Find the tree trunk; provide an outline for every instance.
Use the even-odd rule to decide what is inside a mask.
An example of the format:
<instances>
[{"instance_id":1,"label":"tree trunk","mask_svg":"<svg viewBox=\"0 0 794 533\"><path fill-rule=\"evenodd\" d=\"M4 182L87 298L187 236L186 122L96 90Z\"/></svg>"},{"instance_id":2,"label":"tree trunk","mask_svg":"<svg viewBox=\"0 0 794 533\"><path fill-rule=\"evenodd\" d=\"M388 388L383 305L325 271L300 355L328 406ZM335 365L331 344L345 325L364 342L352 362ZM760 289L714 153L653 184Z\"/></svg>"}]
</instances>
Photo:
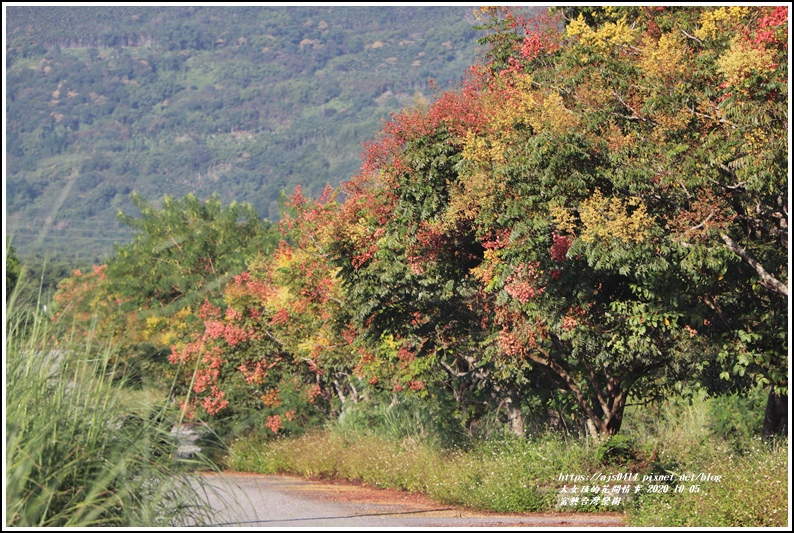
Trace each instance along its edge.
<instances>
[{"instance_id":1,"label":"tree trunk","mask_svg":"<svg viewBox=\"0 0 794 533\"><path fill-rule=\"evenodd\" d=\"M617 434L619 432L622 425L623 414L626 400L626 396L621 393L615 398L610 411L606 417L605 416L604 434L609 436Z\"/></svg>"},{"instance_id":2,"label":"tree trunk","mask_svg":"<svg viewBox=\"0 0 794 533\"><path fill-rule=\"evenodd\" d=\"M766 439L772 436L779 435L784 435L787 433L788 419L788 399L787 395L777 394L774 391L774 387L771 387L764 415L764 420L762 432L762 437Z\"/></svg>"},{"instance_id":3,"label":"tree trunk","mask_svg":"<svg viewBox=\"0 0 794 533\"><path fill-rule=\"evenodd\" d=\"M602 406L594 405L586 421L587 428L589 436L600 440L604 440L615 434L619 433L622 423L623 415L625 407L626 395L622 393L613 398L610 398L606 406Z\"/></svg>"},{"instance_id":4,"label":"tree trunk","mask_svg":"<svg viewBox=\"0 0 794 533\"><path fill-rule=\"evenodd\" d=\"M525 433L524 420L521 411L520 406L516 405L512 397L507 397L506 404L509 425L511 432L519 438L523 438Z\"/></svg>"}]
</instances>

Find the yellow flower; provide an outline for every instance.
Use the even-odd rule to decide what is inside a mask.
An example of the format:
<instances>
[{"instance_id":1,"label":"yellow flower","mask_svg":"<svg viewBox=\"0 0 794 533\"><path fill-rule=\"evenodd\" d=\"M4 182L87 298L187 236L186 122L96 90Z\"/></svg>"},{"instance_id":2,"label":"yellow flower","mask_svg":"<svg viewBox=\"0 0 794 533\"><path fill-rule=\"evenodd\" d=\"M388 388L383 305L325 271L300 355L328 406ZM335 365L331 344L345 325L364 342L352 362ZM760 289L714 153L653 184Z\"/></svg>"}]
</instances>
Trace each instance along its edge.
<instances>
[{"instance_id":1,"label":"yellow flower","mask_svg":"<svg viewBox=\"0 0 794 533\"><path fill-rule=\"evenodd\" d=\"M703 40L711 38L714 39L726 27L733 26L749 13L749 7L732 6L728 8L724 7L711 11L706 11L702 13L699 20L701 27L694 33L697 38Z\"/></svg>"},{"instance_id":2,"label":"yellow flower","mask_svg":"<svg viewBox=\"0 0 794 533\"><path fill-rule=\"evenodd\" d=\"M616 197L610 198L604 198L601 192L597 190L590 198L582 202L579 207L579 215L585 227L581 237L584 242L593 242L597 240L610 240L614 237L626 243L633 241L637 243L641 242L649 237L652 220L648 215L645 205L639 198L633 197L626 202ZM634 207L633 212L629 215L627 207Z\"/></svg>"},{"instance_id":3,"label":"yellow flower","mask_svg":"<svg viewBox=\"0 0 794 533\"><path fill-rule=\"evenodd\" d=\"M610 22L605 23L595 31L587 25L581 13L578 18L570 23L566 29L567 35L570 37L578 36L582 44L592 47L601 52L605 52L611 47L626 45L633 42L638 30L633 29L628 26L625 16L614 23Z\"/></svg>"}]
</instances>

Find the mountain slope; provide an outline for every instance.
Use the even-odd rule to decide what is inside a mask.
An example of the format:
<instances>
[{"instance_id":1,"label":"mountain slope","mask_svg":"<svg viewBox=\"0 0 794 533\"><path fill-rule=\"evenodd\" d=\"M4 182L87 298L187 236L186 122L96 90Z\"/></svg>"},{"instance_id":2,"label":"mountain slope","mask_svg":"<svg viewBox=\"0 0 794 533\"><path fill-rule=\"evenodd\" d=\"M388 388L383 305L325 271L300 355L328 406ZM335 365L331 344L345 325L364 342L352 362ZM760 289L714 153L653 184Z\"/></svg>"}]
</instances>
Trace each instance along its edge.
<instances>
[{"instance_id":1,"label":"mountain slope","mask_svg":"<svg viewBox=\"0 0 794 533\"><path fill-rule=\"evenodd\" d=\"M6 7L7 31L7 230L21 254L50 250L88 259L109 253L111 243L127 240L129 233L116 222L117 209L132 210L128 195L135 189L151 200L194 192L201 198L218 191L223 201L252 202L260 216L277 219L279 192L301 185L306 193L317 196L327 182L335 184L352 176L360 165L361 142L373 136L390 112L432 95L431 76L440 89L455 83L475 59L476 35L471 7L50 7Z\"/></svg>"}]
</instances>

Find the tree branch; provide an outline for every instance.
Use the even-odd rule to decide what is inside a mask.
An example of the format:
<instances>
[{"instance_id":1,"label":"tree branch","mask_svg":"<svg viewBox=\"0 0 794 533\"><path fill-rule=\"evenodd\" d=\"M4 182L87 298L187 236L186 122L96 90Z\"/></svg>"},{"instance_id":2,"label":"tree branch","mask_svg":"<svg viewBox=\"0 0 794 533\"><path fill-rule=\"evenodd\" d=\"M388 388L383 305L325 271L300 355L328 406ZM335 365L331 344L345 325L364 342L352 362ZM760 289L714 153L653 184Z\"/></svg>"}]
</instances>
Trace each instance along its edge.
<instances>
[{"instance_id":1,"label":"tree branch","mask_svg":"<svg viewBox=\"0 0 794 533\"><path fill-rule=\"evenodd\" d=\"M692 227L685 231L688 232L693 231L698 229L702 227L713 217L713 213L710 213L704 220L695 226Z\"/></svg>"},{"instance_id":2,"label":"tree branch","mask_svg":"<svg viewBox=\"0 0 794 533\"><path fill-rule=\"evenodd\" d=\"M586 368L597 399L605 414L609 412L608 405L606 400L603 396L599 387L597 377L594 369L584 357L581 354L576 357L582 365ZM556 334L550 332L550 336L557 349L564 353L564 347L561 340Z\"/></svg>"},{"instance_id":3,"label":"tree branch","mask_svg":"<svg viewBox=\"0 0 794 533\"><path fill-rule=\"evenodd\" d=\"M695 41L700 45L702 46L703 44L701 40L694 36L679 28L679 30L686 37Z\"/></svg>"},{"instance_id":4,"label":"tree branch","mask_svg":"<svg viewBox=\"0 0 794 533\"><path fill-rule=\"evenodd\" d=\"M761 277L763 285L770 289L778 292L788 297L788 286L782 283L766 271L761 264L756 261L745 249L740 247L726 234L721 234L721 237L729 249L744 259L758 274Z\"/></svg>"},{"instance_id":5,"label":"tree branch","mask_svg":"<svg viewBox=\"0 0 794 533\"><path fill-rule=\"evenodd\" d=\"M447 363L443 361L439 361L440 365L444 368L451 377L461 377L465 376L469 373L467 372L463 372L457 371L451 367Z\"/></svg>"},{"instance_id":6,"label":"tree branch","mask_svg":"<svg viewBox=\"0 0 794 533\"><path fill-rule=\"evenodd\" d=\"M335 389L340 400L343 404L346 402L346 398L342 390L342 389L337 380L334 380L333 383Z\"/></svg>"},{"instance_id":7,"label":"tree branch","mask_svg":"<svg viewBox=\"0 0 794 533\"><path fill-rule=\"evenodd\" d=\"M629 120L637 120L647 122L648 119L641 116L637 113L635 109L628 104L617 92L613 90L612 95L620 101L622 105L632 112L633 114L632 116L618 115Z\"/></svg>"},{"instance_id":8,"label":"tree branch","mask_svg":"<svg viewBox=\"0 0 794 533\"><path fill-rule=\"evenodd\" d=\"M549 368L562 378L568 388L574 395L579 405L585 412L587 416L596 426L599 432L603 429L603 421L592 409L586 397L571 375L544 350L539 347L534 348L543 355L542 357L531 351L528 354L530 359L537 363Z\"/></svg>"}]
</instances>

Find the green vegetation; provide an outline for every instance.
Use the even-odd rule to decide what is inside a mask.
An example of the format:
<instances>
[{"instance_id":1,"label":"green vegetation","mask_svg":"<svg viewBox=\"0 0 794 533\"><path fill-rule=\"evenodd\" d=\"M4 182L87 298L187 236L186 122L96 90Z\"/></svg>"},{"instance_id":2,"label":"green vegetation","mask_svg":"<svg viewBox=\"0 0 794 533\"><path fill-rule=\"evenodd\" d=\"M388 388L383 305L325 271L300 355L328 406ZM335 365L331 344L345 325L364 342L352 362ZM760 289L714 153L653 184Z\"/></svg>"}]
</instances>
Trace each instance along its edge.
<instances>
[{"instance_id":1,"label":"green vegetation","mask_svg":"<svg viewBox=\"0 0 794 533\"><path fill-rule=\"evenodd\" d=\"M602 440L620 432L627 403L651 403L705 389L715 395L766 387L770 394L763 434L782 433L786 415L776 400L787 395L786 237L775 220L785 218L785 99L778 90L783 62L770 63L758 78L714 84L727 75L711 57L730 59L743 52L728 41L693 42L660 38L653 25L708 26L712 11L593 11L613 21L633 16L637 26L612 43L617 22L604 22L602 39L576 15L563 35L557 22L530 20L496 9L490 19L492 51L463 88L397 114L367 148L361 171L339 189L327 188L320 199L307 198L299 188L289 199L283 227L286 236L273 254L249 259L246 270L225 287L223 302L200 309L196 328L171 346L170 360L198 366L191 409L214 420L259 415L275 433L298 413L301 403L335 417L349 404L380 394L402 393L444 399L465 429L480 425L495 413L505 416L517 437L526 434L528 412L564 421ZM719 14L737 18L732 31L757 35L770 56L785 56L781 18L773 10ZM748 136L759 134L755 122L733 114L756 103L756 119L768 125L742 165L722 169ZM643 120L626 114L624 70L642 85ZM726 122L689 113L687 84L700 88L697 106L725 109ZM653 87L660 70L679 82L673 99L657 102ZM660 45L692 63L682 70L656 54ZM598 76L609 76L616 86L606 88ZM637 54L623 40L645 47ZM704 135L714 147L704 152Z\"/></svg>"},{"instance_id":2,"label":"green vegetation","mask_svg":"<svg viewBox=\"0 0 794 533\"><path fill-rule=\"evenodd\" d=\"M21 271L21 266L15 250L9 243L5 251L5 274L6 286L5 299L7 302L14 289L19 279Z\"/></svg>"},{"instance_id":3,"label":"green vegetation","mask_svg":"<svg viewBox=\"0 0 794 533\"><path fill-rule=\"evenodd\" d=\"M700 398L691 403L673 401L650 413L644 408L629 408L626 433L603 444L556 432L524 440L506 435L490 435L481 440L461 437L455 447L442 447L431 433L424 433L415 421L424 415L416 403L397 415L400 403L374 416L370 407L358 417L354 411L322 431L314 431L300 437L274 438L263 435L251 435L232 441L226 461L229 468L239 471L294 474L313 478L354 480L378 487L396 488L426 494L445 503L501 512L562 511L621 511L630 526L740 527L745 526L783 527L787 521L787 444L785 440L765 445L757 439L733 436L731 430L713 430L722 400ZM561 488L574 485L560 480L560 473L590 476L597 473L628 473L665 475L672 472L720 475L720 481L686 483L684 493L672 493L675 483L667 483L671 492L664 494L642 492L626 497L616 506L567 507L560 505ZM762 415L756 411L754 423L759 423ZM691 485L699 486L697 492L688 491Z\"/></svg>"},{"instance_id":4,"label":"green vegetation","mask_svg":"<svg viewBox=\"0 0 794 533\"><path fill-rule=\"evenodd\" d=\"M154 206L134 192L131 199L142 215L136 218L119 212L119 221L136 231L132 242L115 246L115 256L105 264L86 271L76 270L59 284L51 309L56 319L75 323L83 336L93 333L111 341L118 354L118 362L130 378L139 383L165 385L172 384L175 371L166 361L171 345L181 341L201 323L195 313L201 306L222 301L222 287L242 271L249 256L271 254L279 237L276 226L258 217L252 205L233 203L224 207L215 194L203 201L190 194L177 201L165 196L161 209Z\"/></svg>"},{"instance_id":5,"label":"green vegetation","mask_svg":"<svg viewBox=\"0 0 794 533\"><path fill-rule=\"evenodd\" d=\"M787 513L784 481L788 414L788 9L783 7L617 7L556 8L534 19L507 8L482 8L485 54L460 87L395 113L365 150L360 171L337 188L298 187L279 198L280 226L261 220L255 207L193 192L155 204L139 193L130 197L141 216L119 215L135 236L105 263L74 272L58 284L53 318L81 343L114 347L103 361L142 394L159 386L179 400L180 416L207 423L230 444L230 467L340 477L424 492L450 502L505 511L599 509L599 504L562 492L571 476L623 471L646 476L704 474L715 479L620 496L620 507L634 524L779 526ZM179 142L207 142L173 169L200 172L214 148L248 140L211 131L231 114L205 107L202 100L187 106L195 131ZM229 51L248 41L209 40L184 28L159 39L171 51L205 50L228 55L222 68L237 69ZM62 167L57 171L66 184L52 204L60 209L89 169ZM214 74L198 64L181 72L202 93ZM95 55L116 66L128 50L99 48ZM35 335L40 306L28 307L24 337ZM134 93L140 61L119 82ZM24 269L9 251L9 279L23 278ZM166 118L180 99L167 97L169 105L153 104ZM122 157L91 162L110 170ZM302 32L292 45L316 48ZM145 34L124 34L117 39L147 41ZM185 18L214 10L184 10Z\"/></svg>"},{"instance_id":6,"label":"green vegetation","mask_svg":"<svg viewBox=\"0 0 794 533\"><path fill-rule=\"evenodd\" d=\"M208 518L206 505L199 496L200 481L184 483L190 468L208 468L211 464L202 459L178 460L174 458L176 443L169 433L175 415L160 396L156 403L141 402L141 396L132 394L111 364L115 349L96 338L76 336L61 323L52 324L43 314L15 312L14 294L5 323L6 399L6 526L28 527L147 526L175 526L204 523Z\"/></svg>"}]
</instances>

